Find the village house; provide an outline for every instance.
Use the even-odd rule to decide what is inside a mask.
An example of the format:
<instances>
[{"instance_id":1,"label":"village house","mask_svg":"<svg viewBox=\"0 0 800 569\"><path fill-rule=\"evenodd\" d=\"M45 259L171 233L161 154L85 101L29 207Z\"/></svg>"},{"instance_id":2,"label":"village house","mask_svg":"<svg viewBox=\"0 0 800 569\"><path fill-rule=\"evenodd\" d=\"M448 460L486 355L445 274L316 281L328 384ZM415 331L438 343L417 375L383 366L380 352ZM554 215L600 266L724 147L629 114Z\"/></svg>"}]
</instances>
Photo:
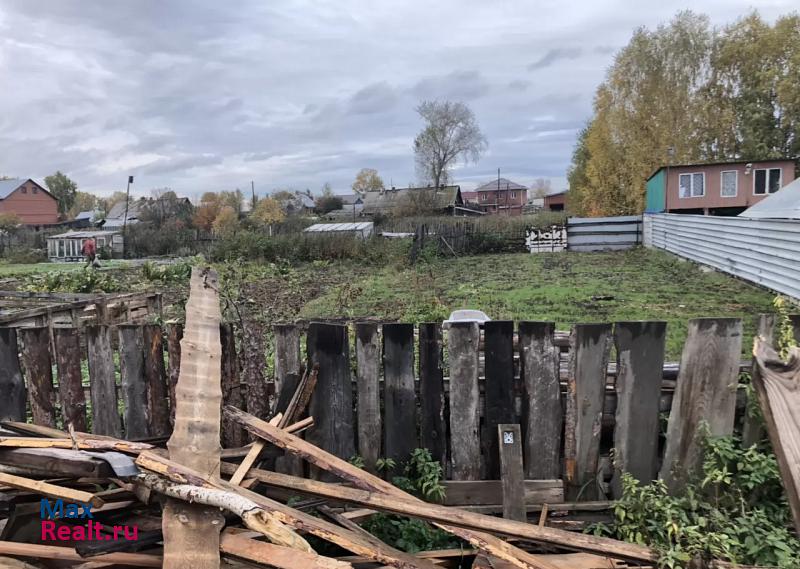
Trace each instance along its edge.
<instances>
[{"instance_id":1,"label":"village house","mask_svg":"<svg viewBox=\"0 0 800 569\"><path fill-rule=\"evenodd\" d=\"M568 190L564 190L546 195L543 199L543 211L560 212L565 210L566 206L566 199Z\"/></svg>"},{"instance_id":2,"label":"village house","mask_svg":"<svg viewBox=\"0 0 800 569\"><path fill-rule=\"evenodd\" d=\"M737 215L793 181L795 177L795 161L786 159L757 161L737 161L667 166L660 167L648 178L646 186L646 211L650 213L676 213L730 216Z\"/></svg>"},{"instance_id":3,"label":"village house","mask_svg":"<svg viewBox=\"0 0 800 569\"><path fill-rule=\"evenodd\" d=\"M41 226L59 223L58 201L51 193L32 179L11 179L0 181L0 214L14 214L19 218L22 224L30 226Z\"/></svg>"},{"instance_id":4,"label":"village house","mask_svg":"<svg viewBox=\"0 0 800 569\"><path fill-rule=\"evenodd\" d=\"M410 214L423 213L454 215L480 215L482 212L465 207L460 188L457 184L438 188L426 187L395 188L366 192L363 198L362 216L372 216L377 214L388 215L395 215L401 212Z\"/></svg>"},{"instance_id":5,"label":"village house","mask_svg":"<svg viewBox=\"0 0 800 569\"><path fill-rule=\"evenodd\" d=\"M504 178L499 178L481 186L470 192L463 192L463 197L465 201L476 205L483 211L490 214L502 213L510 215L521 215L527 202L527 187Z\"/></svg>"}]
</instances>

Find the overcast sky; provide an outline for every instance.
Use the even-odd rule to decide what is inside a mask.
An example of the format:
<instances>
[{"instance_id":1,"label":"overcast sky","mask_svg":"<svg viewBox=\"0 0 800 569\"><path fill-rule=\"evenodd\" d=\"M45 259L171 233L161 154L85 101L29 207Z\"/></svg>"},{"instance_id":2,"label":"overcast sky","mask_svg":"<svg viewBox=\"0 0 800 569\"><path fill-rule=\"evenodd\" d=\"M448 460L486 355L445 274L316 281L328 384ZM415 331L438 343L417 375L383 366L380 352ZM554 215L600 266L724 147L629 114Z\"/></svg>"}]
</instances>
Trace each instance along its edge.
<instances>
[{"instance_id":1,"label":"overcast sky","mask_svg":"<svg viewBox=\"0 0 800 569\"><path fill-rule=\"evenodd\" d=\"M551 178L555 189L566 187L565 176L577 132L590 116L593 93L618 49L626 44L636 26L656 26L687 6L686 2L592 1L382 0L378 1L184 0L1 0L0 5L0 174L40 178L59 169L77 181L81 189L105 194L124 187L128 173L136 176L134 188L140 195L166 185L183 195L254 186L261 194L280 188L319 190L326 181L338 192L346 192L360 167L375 167L387 182L399 186L416 180L411 141L422 125L413 108L423 98L444 98L466 102L473 110L489 142L489 150L478 163L456 168L455 179L465 189L494 178L499 167L503 176L528 186L538 177ZM715 25L727 23L751 9L755 3L738 0L696 0L690 8L709 15ZM757 9L770 20L797 7L796 0L758 0Z\"/></svg>"}]
</instances>

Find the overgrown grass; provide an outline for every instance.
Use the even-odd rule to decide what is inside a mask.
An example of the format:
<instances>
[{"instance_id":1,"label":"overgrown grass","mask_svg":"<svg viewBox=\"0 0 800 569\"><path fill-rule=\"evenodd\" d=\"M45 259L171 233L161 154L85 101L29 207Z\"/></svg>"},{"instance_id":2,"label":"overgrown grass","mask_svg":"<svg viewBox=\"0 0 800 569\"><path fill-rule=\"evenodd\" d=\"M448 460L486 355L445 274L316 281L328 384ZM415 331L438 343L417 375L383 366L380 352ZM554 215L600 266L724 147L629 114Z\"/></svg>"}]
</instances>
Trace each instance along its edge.
<instances>
[{"instance_id":1,"label":"overgrown grass","mask_svg":"<svg viewBox=\"0 0 800 569\"><path fill-rule=\"evenodd\" d=\"M678 359L685 339L688 319L702 317L743 317L745 328L743 352L748 354L759 313L774 312L771 293L721 273L707 271L692 263L682 261L664 252L636 248L628 252L519 254L487 255L446 259L433 258L413 268L388 267L334 287L304 306L300 315L305 318L324 317L375 317L415 322L440 320L456 309L473 308L484 310L492 319L535 320L555 320L559 329L567 330L574 323L650 319L668 321L667 354L670 359Z\"/></svg>"}]
</instances>

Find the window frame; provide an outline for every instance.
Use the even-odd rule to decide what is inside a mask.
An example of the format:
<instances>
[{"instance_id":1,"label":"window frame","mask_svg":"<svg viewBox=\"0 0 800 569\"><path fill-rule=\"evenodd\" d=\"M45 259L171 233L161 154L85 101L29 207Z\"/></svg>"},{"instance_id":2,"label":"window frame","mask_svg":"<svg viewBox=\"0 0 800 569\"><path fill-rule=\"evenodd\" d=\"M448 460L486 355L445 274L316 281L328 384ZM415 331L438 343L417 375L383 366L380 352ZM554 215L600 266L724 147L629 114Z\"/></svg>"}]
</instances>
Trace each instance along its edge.
<instances>
[{"instance_id":1,"label":"window frame","mask_svg":"<svg viewBox=\"0 0 800 569\"><path fill-rule=\"evenodd\" d=\"M782 179L783 169L779 167L776 168L767 167L763 168L753 168L753 196L766 196L774 194L782 188ZM756 193L756 171L765 171L766 173L764 193ZM776 192L769 192L769 183L770 171L774 170L779 171L778 186Z\"/></svg>"},{"instance_id":2,"label":"window frame","mask_svg":"<svg viewBox=\"0 0 800 569\"><path fill-rule=\"evenodd\" d=\"M677 187L679 199L687 199L702 198L706 196L706 172L686 172L684 173L679 173L678 176L678 187ZM689 176L691 181L690 188L690 195L686 196L681 196L681 185L680 181L682 176ZM702 174L703 184L703 193L699 195L694 195L694 176Z\"/></svg>"},{"instance_id":3,"label":"window frame","mask_svg":"<svg viewBox=\"0 0 800 569\"><path fill-rule=\"evenodd\" d=\"M738 170L725 170L720 172L720 197L726 199L734 198L738 197ZM730 173L734 173L734 193L731 195L723 195L724 185L724 175Z\"/></svg>"},{"instance_id":4,"label":"window frame","mask_svg":"<svg viewBox=\"0 0 800 569\"><path fill-rule=\"evenodd\" d=\"M512 191L510 195L511 200L512 199L516 199L516 191Z\"/></svg>"}]
</instances>

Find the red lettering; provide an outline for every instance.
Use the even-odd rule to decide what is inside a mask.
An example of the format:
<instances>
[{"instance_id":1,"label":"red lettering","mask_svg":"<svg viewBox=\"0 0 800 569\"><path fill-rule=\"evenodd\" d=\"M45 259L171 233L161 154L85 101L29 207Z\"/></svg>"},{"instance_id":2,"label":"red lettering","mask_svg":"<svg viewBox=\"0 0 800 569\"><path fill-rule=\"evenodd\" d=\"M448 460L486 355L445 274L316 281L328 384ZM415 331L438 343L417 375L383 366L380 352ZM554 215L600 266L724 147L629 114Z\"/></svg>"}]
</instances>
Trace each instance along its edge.
<instances>
[{"instance_id":1,"label":"red lettering","mask_svg":"<svg viewBox=\"0 0 800 569\"><path fill-rule=\"evenodd\" d=\"M125 538L130 541L131 540L138 540L138 526L133 526L132 528L129 526L125 526L124 530ZM132 531L130 537L128 534L128 530L131 529Z\"/></svg>"},{"instance_id":2,"label":"red lettering","mask_svg":"<svg viewBox=\"0 0 800 569\"><path fill-rule=\"evenodd\" d=\"M63 541L69 541L71 536L70 528L67 526L61 525L63 526L58 527L56 534L57 534L57 539Z\"/></svg>"},{"instance_id":3,"label":"red lettering","mask_svg":"<svg viewBox=\"0 0 800 569\"><path fill-rule=\"evenodd\" d=\"M89 523L91 528L93 523L95 539L99 540L102 539L101 534L102 524L90 521Z\"/></svg>"},{"instance_id":4,"label":"red lettering","mask_svg":"<svg viewBox=\"0 0 800 569\"><path fill-rule=\"evenodd\" d=\"M49 520L42 520L41 533L41 540L56 540L55 533L56 524L55 521Z\"/></svg>"},{"instance_id":5,"label":"red lettering","mask_svg":"<svg viewBox=\"0 0 800 569\"><path fill-rule=\"evenodd\" d=\"M122 530L122 526L115 526L117 525L113 526L113 539L116 541L118 538L118 532L121 532Z\"/></svg>"},{"instance_id":6,"label":"red lettering","mask_svg":"<svg viewBox=\"0 0 800 569\"><path fill-rule=\"evenodd\" d=\"M83 526L76 526L72 528L72 539L75 541L86 541L86 528Z\"/></svg>"}]
</instances>

